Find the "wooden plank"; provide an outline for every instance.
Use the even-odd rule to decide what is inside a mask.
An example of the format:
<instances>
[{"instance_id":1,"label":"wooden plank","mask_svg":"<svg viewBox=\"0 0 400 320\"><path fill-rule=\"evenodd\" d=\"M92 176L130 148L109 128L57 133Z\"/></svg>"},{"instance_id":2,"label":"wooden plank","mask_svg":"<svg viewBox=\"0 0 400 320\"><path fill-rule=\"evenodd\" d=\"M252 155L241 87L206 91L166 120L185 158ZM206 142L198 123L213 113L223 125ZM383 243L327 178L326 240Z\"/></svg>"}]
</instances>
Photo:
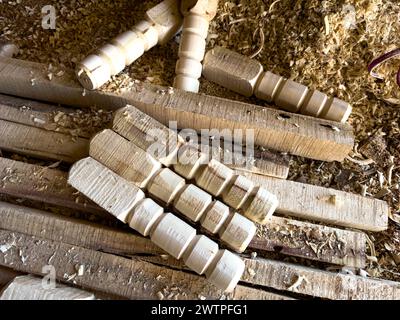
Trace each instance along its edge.
<instances>
[{"instance_id":1,"label":"wooden plank","mask_svg":"<svg viewBox=\"0 0 400 320\"><path fill-rule=\"evenodd\" d=\"M29 164L4 158L0 158L0 193L15 197L20 197L32 200L73 209L80 210L91 213L104 215L104 211L84 196L79 194L75 189L68 185L67 180L67 173L59 170L41 166Z\"/></svg>"},{"instance_id":2,"label":"wooden plank","mask_svg":"<svg viewBox=\"0 0 400 320\"><path fill-rule=\"evenodd\" d=\"M46 130L12 122L0 120L0 149L46 159L61 160L68 162L74 162L86 156L88 152L88 140L80 137L74 138L66 134L55 132L50 132Z\"/></svg>"},{"instance_id":3,"label":"wooden plank","mask_svg":"<svg viewBox=\"0 0 400 320\"><path fill-rule=\"evenodd\" d=\"M246 177L269 190L273 190L280 202L277 212L295 217L318 221L335 225L354 228L371 231L382 231L387 229L388 225L389 205L383 201L333 189L295 182L277 179L245 172L240 173Z\"/></svg>"},{"instance_id":4,"label":"wooden plank","mask_svg":"<svg viewBox=\"0 0 400 320\"><path fill-rule=\"evenodd\" d=\"M42 280L44 279L30 275L20 276L16 278L5 288L0 297L0 300L95 300L95 296L91 293L84 291L80 289L60 284L55 287L51 287L47 288L43 286Z\"/></svg>"},{"instance_id":5,"label":"wooden plank","mask_svg":"<svg viewBox=\"0 0 400 320\"><path fill-rule=\"evenodd\" d=\"M101 107L117 109L129 104L134 105L166 125L169 121L176 120L179 128L192 128L196 130L215 128L220 129L254 129L256 145L301 156L328 161L343 161L353 147L354 139L351 126L309 117L215 97L182 92L177 90L169 94L167 89L138 82L118 94L95 91L86 92L79 85L73 77L73 71L67 71L64 76L55 78L50 81L47 77L47 65L7 58L0 58L0 93L63 104L86 107L96 105Z\"/></svg>"},{"instance_id":6,"label":"wooden plank","mask_svg":"<svg viewBox=\"0 0 400 320\"><path fill-rule=\"evenodd\" d=\"M143 254L160 254L164 252L147 239L133 232L124 231L92 223L78 219L69 218L43 211L21 206L0 202L0 229L24 233L55 241L60 241L68 244L81 246L89 249L126 256L131 256Z\"/></svg>"},{"instance_id":7,"label":"wooden plank","mask_svg":"<svg viewBox=\"0 0 400 320\"><path fill-rule=\"evenodd\" d=\"M283 293L288 292L326 299L337 300L400 300L400 283L398 282L384 280L324 271L322 270L290 263L257 257L253 259L245 259L246 269L241 280L242 282L278 290ZM152 263L163 266L169 266L179 270L184 270L186 267L180 262L170 258L166 258L158 256L149 256L142 259Z\"/></svg>"},{"instance_id":8,"label":"wooden plank","mask_svg":"<svg viewBox=\"0 0 400 320\"><path fill-rule=\"evenodd\" d=\"M61 106L48 104L32 100L24 99L0 94L0 119L26 125L66 134L71 135L74 137L89 138L96 132L105 128L111 123L112 117L112 112L107 111L97 112L87 109L82 110L62 107Z\"/></svg>"},{"instance_id":9,"label":"wooden plank","mask_svg":"<svg viewBox=\"0 0 400 320\"><path fill-rule=\"evenodd\" d=\"M93 290L131 299L159 299L163 297L167 299L198 299L202 297L209 299L220 299L223 295L230 299L244 298L243 291L240 285L232 294L224 295L222 291L218 290L203 278L199 276L163 267L156 266L138 259L128 259L110 254L104 253L45 239L24 234L0 230L0 244L9 244L9 249L5 252L0 252L0 265L10 267L23 272L41 275L43 266L48 265L54 266L57 280L83 287L89 290ZM260 290L249 290L251 298L260 298L274 297L274 294L266 294ZM77 267L84 265L84 271L82 275L78 274ZM280 296L276 298L285 298Z\"/></svg>"},{"instance_id":10,"label":"wooden plank","mask_svg":"<svg viewBox=\"0 0 400 320\"><path fill-rule=\"evenodd\" d=\"M69 162L77 157L77 151L83 143L85 149L80 152L85 156L87 148L88 140L96 133L107 127L111 122L111 114L106 112L96 113L90 112L88 109L76 111L76 110L25 99L18 98L0 94L0 119L9 122L30 127L35 127L49 131L48 134L41 131L37 131L45 135L47 140L57 137L61 133L66 134L66 137L61 139L69 139L68 147L63 149L64 157L59 157L53 150L44 148L41 140L31 139L30 144L31 149L29 154L36 157L44 157L48 158L50 153L52 159L63 160ZM237 165L233 163L229 166L238 170L243 170L260 174L286 179L289 171L289 157L279 155L275 152L257 150L255 150L254 159L250 159L243 165ZM14 147L18 153L18 146L20 142ZM221 156L216 151L214 157ZM58 134L53 136L50 132L55 132ZM2 140L0 138L0 149ZM46 151L44 156L42 151ZM33 129L25 129L29 131ZM80 140L76 140L79 136Z\"/></svg>"},{"instance_id":11,"label":"wooden plank","mask_svg":"<svg viewBox=\"0 0 400 320\"><path fill-rule=\"evenodd\" d=\"M246 268L252 272L245 272L242 281L281 290L285 290L311 296L336 300L400 300L400 283L396 282L368 278L359 276L334 273L282 262L264 259L246 259Z\"/></svg>"},{"instance_id":12,"label":"wooden plank","mask_svg":"<svg viewBox=\"0 0 400 320\"><path fill-rule=\"evenodd\" d=\"M259 226L257 235L249 245L249 249L256 250L278 252L285 255L300 257L318 261L341 265L352 266L358 268L364 268L366 259L366 235L361 232L340 229L274 216L271 222L264 226Z\"/></svg>"},{"instance_id":13,"label":"wooden plank","mask_svg":"<svg viewBox=\"0 0 400 320\"><path fill-rule=\"evenodd\" d=\"M277 251L283 254L326 262L334 264L361 267L365 266L365 235L359 232L344 230L278 217L273 217L273 219L267 226L259 227L258 234L249 245L249 250L258 251ZM3 188L0 188L1 193L63 206L82 211L88 211L99 214L106 214L105 212L83 196L79 196L79 201L74 200L78 197L72 188L67 185L67 178L65 173L54 169L48 169L7 159L0 158L0 181L3 180ZM15 177L4 179L5 168L13 168ZM32 172L42 172L42 174L32 174ZM126 246L120 251L125 252ZM30 186L41 186L36 188Z\"/></svg>"}]
</instances>

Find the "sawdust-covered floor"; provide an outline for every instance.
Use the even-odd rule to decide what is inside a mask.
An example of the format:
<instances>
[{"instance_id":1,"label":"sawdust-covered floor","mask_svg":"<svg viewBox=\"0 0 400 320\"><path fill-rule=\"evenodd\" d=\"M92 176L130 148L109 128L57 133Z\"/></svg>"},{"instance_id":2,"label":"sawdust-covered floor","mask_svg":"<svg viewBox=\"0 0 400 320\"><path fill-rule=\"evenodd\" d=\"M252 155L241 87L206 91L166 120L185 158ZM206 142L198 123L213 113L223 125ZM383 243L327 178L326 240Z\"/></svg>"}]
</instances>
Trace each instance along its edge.
<instances>
[{"instance_id":1,"label":"sawdust-covered floor","mask_svg":"<svg viewBox=\"0 0 400 320\"><path fill-rule=\"evenodd\" d=\"M270 70L322 91L349 101L355 107L350 122L355 129L357 145L378 141L387 151L376 156L373 163L355 147L354 152L344 163L326 163L295 157L291 164L290 179L366 195L390 201L392 211L389 231L370 234L370 248L367 272L372 276L400 281L400 169L400 89L395 82L395 74L400 62L395 60L386 64L378 71L385 76L385 81L379 81L369 76L367 66L372 59L399 46L400 20L400 3L396 0L360 0L354 1L336 0L297 0L240 0L234 1L220 1L219 13L212 24L207 46L222 45L247 55L253 55ZM0 0L0 40L11 40L21 48L18 58L68 67L72 67L88 53L114 36L128 29L143 16L144 11L159 1L109 0L20 0L12 1ZM125 70L107 89L114 90L125 85L128 77L167 86L171 85L173 78L179 39L177 38L164 47L156 47ZM201 92L264 105L261 100L244 98L206 81L202 80ZM41 8L49 4L54 5L57 11L57 30L43 30L41 26Z\"/></svg>"}]
</instances>

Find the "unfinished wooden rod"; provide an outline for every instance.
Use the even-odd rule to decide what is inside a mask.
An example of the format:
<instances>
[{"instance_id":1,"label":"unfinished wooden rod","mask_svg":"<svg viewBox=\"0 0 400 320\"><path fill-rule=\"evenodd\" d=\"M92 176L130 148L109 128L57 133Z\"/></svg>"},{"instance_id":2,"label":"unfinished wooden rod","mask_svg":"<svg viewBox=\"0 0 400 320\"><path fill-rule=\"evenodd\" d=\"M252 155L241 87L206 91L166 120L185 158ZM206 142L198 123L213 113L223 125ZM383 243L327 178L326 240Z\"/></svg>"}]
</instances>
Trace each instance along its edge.
<instances>
[{"instance_id":1,"label":"unfinished wooden rod","mask_svg":"<svg viewBox=\"0 0 400 320\"><path fill-rule=\"evenodd\" d=\"M176 76L174 80L174 88L197 93L199 90L199 81L202 71L202 61L205 55L206 43L210 21L215 17L218 6L218 0L181 0L181 11L184 16L183 27L179 52L179 59L176 65Z\"/></svg>"},{"instance_id":2,"label":"unfinished wooden rod","mask_svg":"<svg viewBox=\"0 0 400 320\"><path fill-rule=\"evenodd\" d=\"M130 227L145 236L149 236L154 243L173 257L177 259L182 259L188 267L200 274L205 274L208 280L216 286L228 292L233 291L241 277L245 268L243 260L236 255L227 250L220 250L217 244L203 235L197 235L195 229L171 213L165 213L162 208L150 199L146 199L144 193L138 188L92 158L86 158L79 161L71 168L68 181L71 185L124 223L128 223Z\"/></svg>"},{"instance_id":3,"label":"unfinished wooden rod","mask_svg":"<svg viewBox=\"0 0 400 320\"><path fill-rule=\"evenodd\" d=\"M305 116L212 96L202 95L186 92L180 90L170 91L166 88L140 82L134 82L127 88L117 93L94 91L84 91L79 83L75 81L72 70L66 70L64 75L48 80L48 65L15 59L0 57L0 92L5 94L73 106L86 107L96 106L114 110L124 107L128 104L133 104L142 111L166 125L171 121L177 121L178 128L191 128L197 131L212 129L220 130L229 129L253 130L255 145L283 152L324 161L343 161L354 146L353 128L349 125Z\"/></svg>"},{"instance_id":4,"label":"unfinished wooden rod","mask_svg":"<svg viewBox=\"0 0 400 320\"><path fill-rule=\"evenodd\" d=\"M275 195L265 189L255 185L249 180L244 177L234 174L233 170L229 168L220 162L214 159L208 161L208 155L204 154L192 146L185 143L181 137L176 133L170 130L154 119L132 106L128 106L117 111L114 119L113 128L119 134L135 144L139 140L136 145L146 151L154 149L154 141L150 138L159 136L168 131L168 137L162 140L158 138L156 146L161 145L162 154L153 155L161 161L169 155L164 153L169 150L168 143L175 141L172 149L175 157L173 167L175 171L186 179L194 179L197 185L211 194L216 197L221 196L226 204L237 210L252 221L262 224L266 224L270 219L278 205L278 201ZM241 202L237 202L236 196L243 197ZM170 167L171 161L162 163ZM153 130L160 127L159 131Z\"/></svg>"},{"instance_id":5,"label":"unfinished wooden rod","mask_svg":"<svg viewBox=\"0 0 400 320\"><path fill-rule=\"evenodd\" d=\"M221 47L216 47L208 51L204 59L203 68L203 75L209 80L231 90L246 96L256 95L259 98L269 102L273 102L278 106L288 111L344 123L345 123L353 110L350 104L337 98L331 98L319 91L310 89L303 85L268 71L264 72L262 64L257 61L235 52Z\"/></svg>"},{"instance_id":6,"label":"unfinished wooden rod","mask_svg":"<svg viewBox=\"0 0 400 320\"><path fill-rule=\"evenodd\" d=\"M114 75L119 73L127 66L131 64L146 52L158 44L164 44L172 38L182 26L182 18L179 9L179 0L165 0L153 8L147 11L144 19L137 24L130 30L123 33L118 36L109 43L100 48L94 53L85 58L77 67L76 74L80 82L86 89L93 90L99 88L109 80Z\"/></svg>"},{"instance_id":7,"label":"unfinished wooden rod","mask_svg":"<svg viewBox=\"0 0 400 320\"><path fill-rule=\"evenodd\" d=\"M151 196L160 200L167 205L171 205L176 210L195 223L201 221L201 225L212 234L218 234L222 240L231 248L238 252L242 252L246 249L256 232L256 225L240 214L233 212L225 205L213 199L211 195L194 185L186 183L182 177L167 168L162 168L161 163L143 150L111 130L104 130L93 138L90 144L90 156L142 190L147 190Z\"/></svg>"}]
</instances>

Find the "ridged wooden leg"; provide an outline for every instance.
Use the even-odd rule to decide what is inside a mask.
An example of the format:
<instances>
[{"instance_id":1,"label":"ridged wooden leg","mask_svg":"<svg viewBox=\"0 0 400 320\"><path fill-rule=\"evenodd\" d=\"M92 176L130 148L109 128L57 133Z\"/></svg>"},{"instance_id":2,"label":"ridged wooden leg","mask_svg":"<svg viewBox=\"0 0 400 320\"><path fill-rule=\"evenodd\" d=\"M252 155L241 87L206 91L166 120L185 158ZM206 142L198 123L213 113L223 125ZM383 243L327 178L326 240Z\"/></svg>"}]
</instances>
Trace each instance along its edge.
<instances>
[{"instance_id":1,"label":"ridged wooden leg","mask_svg":"<svg viewBox=\"0 0 400 320\"><path fill-rule=\"evenodd\" d=\"M137 231L144 235L150 235L151 240L170 255L178 259L183 257L185 262L191 269L200 274L205 273L211 283L228 292L233 290L244 271L244 262L238 257L228 251L219 249L217 244L204 236L197 236L195 229L171 213L164 213L161 207L156 204L153 200L144 198L144 194L141 190L106 167L92 158L86 158L74 164L70 171L68 181L76 189L123 222L128 224Z\"/></svg>"},{"instance_id":2,"label":"ridged wooden leg","mask_svg":"<svg viewBox=\"0 0 400 320\"><path fill-rule=\"evenodd\" d=\"M161 164L140 148L111 130L105 129L91 140L89 152L91 156L114 172L143 190L147 190L152 197L160 200L167 205L172 204L175 209L193 222L197 222L206 214L208 218L204 220L205 228L213 221L218 226L212 225L211 229L216 233L221 227L232 231L231 220L227 220L230 209L224 205L215 204L211 205L213 200L210 194L194 185L190 184L186 185L185 180L176 173L167 168L160 168ZM143 201L137 207L138 212L136 217L145 224L140 226L134 216L129 224L144 235L148 235L150 228L147 224L159 218L159 210L150 206L149 201ZM228 237L224 237L230 241L225 241L228 246L236 251L241 252L248 246L247 238L238 237L233 241ZM255 235L255 225L249 220L242 225L248 226L248 233L251 238ZM149 213L150 209L158 214L154 216ZM148 220L141 216L147 216Z\"/></svg>"},{"instance_id":3,"label":"ridged wooden leg","mask_svg":"<svg viewBox=\"0 0 400 320\"><path fill-rule=\"evenodd\" d=\"M218 3L216 0L200 0L196 1L190 0L182 0L181 8L184 18L182 34L179 52L179 59L176 66L176 76L174 82L174 86L175 88L191 92L199 92L199 83L198 79L201 77L202 69L202 65L201 63L204 57L209 26L209 22L213 19L216 14Z\"/></svg>"},{"instance_id":4,"label":"ridged wooden leg","mask_svg":"<svg viewBox=\"0 0 400 320\"><path fill-rule=\"evenodd\" d=\"M242 176L235 175L227 187L222 195L222 198L224 202L233 208L237 210L241 209L255 187L254 183L248 179Z\"/></svg>"},{"instance_id":5,"label":"ridged wooden leg","mask_svg":"<svg viewBox=\"0 0 400 320\"><path fill-rule=\"evenodd\" d=\"M107 82L112 76L117 74L123 70L126 66L132 63L147 51L159 43L164 43L171 38L179 29L182 23L182 19L180 14L177 0L166 0L148 11L144 20L135 25L132 29L118 36L110 42L97 50L96 53L90 55L81 62L77 67L76 72L78 79L84 87L89 90L97 89Z\"/></svg>"},{"instance_id":6,"label":"ridged wooden leg","mask_svg":"<svg viewBox=\"0 0 400 320\"><path fill-rule=\"evenodd\" d=\"M179 139L177 134L173 132L154 119L132 106L127 106L117 112L113 128L120 134L125 137L140 148L148 148L145 137L151 135L151 128L156 127L161 131L170 132L167 134L175 137L170 140L179 140L178 146L179 151L173 151L174 155L178 154L177 160L184 160L186 163L177 163L173 164L174 170L187 179L194 178L196 185L216 197L222 196L223 200L229 205L238 210L251 220L263 224L267 223L269 219L278 205L277 197L266 190L255 186L247 179L241 176L235 176L232 170L214 158L204 165L205 160L209 159L209 155L201 153L195 146L190 145ZM170 164L170 161L163 161L166 165ZM163 148L168 149L167 144Z\"/></svg>"},{"instance_id":7,"label":"ridged wooden leg","mask_svg":"<svg viewBox=\"0 0 400 320\"><path fill-rule=\"evenodd\" d=\"M352 108L348 103L336 98L329 98L325 94L315 90L311 90L305 86L280 76L268 71L264 72L263 67L259 62L237 53L221 47L215 47L206 54L203 65L203 74L206 78L231 90L250 97L253 94L260 99L275 103L278 106L290 112L298 112L302 114L339 122L346 122L351 113Z\"/></svg>"},{"instance_id":8,"label":"ridged wooden leg","mask_svg":"<svg viewBox=\"0 0 400 320\"><path fill-rule=\"evenodd\" d=\"M194 238L196 234L196 230L190 226L182 220L170 213L165 213L161 218L151 235L151 239L154 243L177 259L180 259Z\"/></svg>"}]
</instances>

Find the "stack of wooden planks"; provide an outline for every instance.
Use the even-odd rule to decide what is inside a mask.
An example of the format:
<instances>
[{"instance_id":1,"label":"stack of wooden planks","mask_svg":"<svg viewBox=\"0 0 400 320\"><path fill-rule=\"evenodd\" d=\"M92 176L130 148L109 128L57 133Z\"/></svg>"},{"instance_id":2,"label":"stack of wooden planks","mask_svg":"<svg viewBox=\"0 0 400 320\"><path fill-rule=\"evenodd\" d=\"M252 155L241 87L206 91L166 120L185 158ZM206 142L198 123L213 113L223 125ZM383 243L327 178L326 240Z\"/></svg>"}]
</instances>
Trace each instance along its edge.
<instances>
[{"instance_id":1,"label":"stack of wooden planks","mask_svg":"<svg viewBox=\"0 0 400 320\"><path fill-rule=\"evenodd\" d=\"M61 77L50 81L45 76L45 66L11 59L0 58L0 92L7 95L0 95L0 148L3 152L0 162L0 244L0 265L18 272L42 275L43 265L54 265L58 281L94 292L101 292L107 297L127 299L292 299L310 297L333 299L400 299L400 285L394 282L329 271L327 267L360 269L366 265L366 231L381 231L387 228L389 208L385 202L339 191L285 180L289 171L289 162L277 153L265 151L262 157L258 153L253 169L234 168L257 183L275 192L280 202L277 213L270 224L258 228L256 236L242 255L245 260L246 270L238 286L232 294L225 294L163 252L148 240L122 227L107 213L67 184L67 171L70 164L88 155L88 145L91 134L82 129L58 125L55 114L77 114L74 109L8 96L12 95L56 103L85 107L93 105L116 108L124 106L127 101L136 105L162 122L174 119L183 127L255 127L259 132L258 144L275 150L329 161L343 160L353 143L351 128L347 125L290 114L286 120L278 119L279 111L236 102L228 102L223 99L179 92L168 95L149 85L135 84L135 90L117 95L93 91L84 95L77 84ZM42 160L29 163L22 161L25 155ZM109 122L103 121L95 131L109 127ZM243 118L235 117L234 110L244 110ZM89 111L79 111L78 116L84 118ZM207 105L213 105L216 109L210 110ZM31 84L32 70L35 84Z\"/></svg>"}]
</instances>

